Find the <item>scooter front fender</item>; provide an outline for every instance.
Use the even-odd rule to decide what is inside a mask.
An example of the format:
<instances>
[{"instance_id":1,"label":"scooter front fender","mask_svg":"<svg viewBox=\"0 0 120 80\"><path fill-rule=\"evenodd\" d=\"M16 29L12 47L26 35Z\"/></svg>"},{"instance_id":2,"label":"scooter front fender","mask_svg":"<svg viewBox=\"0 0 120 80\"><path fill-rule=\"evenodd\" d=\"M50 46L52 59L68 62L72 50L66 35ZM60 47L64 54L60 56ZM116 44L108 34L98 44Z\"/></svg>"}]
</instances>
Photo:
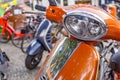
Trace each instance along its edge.
<instances>
[{"instance_id":1,"label":"scooter front fender","mask_svg":"<svg viewBox=\"0 0 120 80\"><path fill-rule=\"evenodd\" d=\"M99 64L99 55L97 51L93 48L93 46L88 45L85 43L80 43L76 49L77 50L74 50L70 58L64 66L56 78L56 80L60 80L58 79L65 80L97 80Z\"/></svg>"},{"instance_id":2,"label":"scooter front fender","mask_svg":"<svg viewBox=\"0 0 120 80\"><path fill-rule=\"evenodd\" d=\"M79 43L76 43L76 41L73 41L68 38L65 38L63 39L58 43L57 44L52 50L50 53L50 56L47 58L46 59L44 63L40 69L36 77L36 80L43 79L43 77L48 79L49 80L97 80L98 76L99 62L99 56L100 58L98 51L96 51L94 47L83 42Z\"/></svg>"},{"instance_id":3,"label":"scooter front fender","mask_svg":"<svg viewBox=\"0 0 120 80\"><path fill-rule=\"evenodd\" d=\"M26 50L27 55L35 55L41 52L42 49L42 52L44 48L42 46L40 42L35 39L34 40L33 39L27 48L27 52Z\"/></svg>"}]
</instances>

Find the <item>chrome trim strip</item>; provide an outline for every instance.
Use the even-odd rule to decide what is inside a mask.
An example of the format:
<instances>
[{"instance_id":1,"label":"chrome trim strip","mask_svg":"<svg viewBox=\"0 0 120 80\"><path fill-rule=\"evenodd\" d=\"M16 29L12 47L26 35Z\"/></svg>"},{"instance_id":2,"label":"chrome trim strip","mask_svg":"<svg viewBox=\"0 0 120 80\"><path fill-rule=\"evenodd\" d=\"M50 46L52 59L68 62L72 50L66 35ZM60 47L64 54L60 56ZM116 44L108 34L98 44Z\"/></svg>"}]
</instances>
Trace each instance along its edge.
<instances>
[{"instance_id":1,"label":"chrome trim strip","mask_svg":"<svg viewBox=\"0 0 120 80\"><path fill-rule=\"evenodd\" d=\"M75 13L74 16L76 14L77 15L81 15L76 13L83 13L87 14L85 13L92 15L93 15L100 20L106 25L105 21L100 17L97 15L93 13L87 11L81 10L73 10L75 11L68 12L65 17L70 14L71 14ZM83 15L85 14L83 14L81 14Z\"/></svg>"},{"instance_id":2,"label":"chrome trim strip","mask_svg":"<svg viewBox=\"0 0 120 80\"><path fill-rule=\"evenodd\" d=\"M78 44L74 50L66 61L65 63L59 71L55 76L53 79L54 80L55 80L55 79L60 72L67 63L67 62L76 50L80 45L82 42L78 43ZM67 37L63 40L65 41ZM61 45L62 45L62 44L61 43Z\"/></svg>"},{"instance_id":3,"label":"chrome trim strip","mask_svg":"<svg viewBox=\"0 0 120 80\"><path fill-rule=\"evenodd\" d=\"M65 23L65 20L67 16L72 15L79 15L84 16L85 15L86 16L87 15L93 19L98 20L96 21L102 22L105 27L104 27L106 31L100 35L95 37L96 38L89 40L91 39L85 39L86 40L88 41L92 41L98 39L100 38L98 37L102 38L100 37L105 36L108 30L108 28L105 22L102 18L97 15L90 12L89 12L82 10L76 10L72 11L67 13L68 14L63 15L63 23ZM68 32L73 36L77 38L77 37L70 32L65 25L66 24L63 24L65 28L67 31ZM84 39L80 39L83 41Z\"/></svg>"}]
</instances>

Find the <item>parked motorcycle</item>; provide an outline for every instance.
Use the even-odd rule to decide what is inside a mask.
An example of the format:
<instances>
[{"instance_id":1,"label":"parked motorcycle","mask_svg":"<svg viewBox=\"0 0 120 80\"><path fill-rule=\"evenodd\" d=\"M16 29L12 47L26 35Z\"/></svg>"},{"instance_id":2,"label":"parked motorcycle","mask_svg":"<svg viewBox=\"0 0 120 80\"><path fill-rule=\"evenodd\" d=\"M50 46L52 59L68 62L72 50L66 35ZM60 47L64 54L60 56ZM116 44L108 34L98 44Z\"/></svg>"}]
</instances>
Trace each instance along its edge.
<instances>
[{"instance_id":1,"label":"parked motorcycle","mask_svg":"<svg viewBox=\"0 0 120 80\"><path fill-rule=\"evenodd\" d=\"M56 45L52 50L45 60L36 77L36 80L116 80L120 79L120 75L119 77L120 71L120 62L119 64L120 56L119 45L118 43L120 39L119 35L120 33L120 23L117 19L117 18L97 7L90 5L77 5L62 7L63 6L58 6L56 0L48 0L50 5L46 9L40 5L36 5L36 9L46 12L46 18L49 20L57 22L62 24L67 32L69 37L65 37L56 43ZM109 39L113 39L108 42Z\"/></svg>"},{"instance_id":2,"label":"parked motorcycle","mask_svg":"<svg viewBox=\"0 0 120 80\"><path fill-rule=\"evenodd\" d=\"M36 36L38 37L36 38L30 42L29 46L28 46L26 51L27 55L26 60L25 58L25 62L26 68L30 69L30 70L35 68L39 63L42 57L44 49L45 50L50 51L52 47L52 43L51 40L52 36L51 33L51 29L52 25L50 21L46 19L44 19L39 26L37 30Z\"/></svg>"},{"instance_id":3,"label":"parked motorcycle","mask_svg":"<svg viewBox=\"0 0 120 80\"><path fill-rule=\"evenodd\" d=\"M39 25L36 32L35 37L36 38L32 40L27 48L26 52L27 54L27 56L25 60L25 65L27 69L31 70L35 68L36 66L37 68L37 66L41 61L44 50L45 51L51 52L50 51L52 48L53 43L56 41L57 40L55 40L57 36L55 35L59 33L56 33L53 35L52 31L54 27L55 26L57 25L52 25L54 24L50 21L46 19L44 19Z\"/></svg>"},{"instance_id":4,"label":"parked motorcycle","mask_svg":"<svg viewBox=\"0 0 120 80\"><path fill-rule=\"evenodd\" d=\"M21 48L21 44L22 40L26 35L27 34L29 34L29 36L32 36L32 34L28 32L32 31L31 30L31 26L28 25L34 23L30 18L31 15L24 16L26 15L24 14L29 14L27 13L32 14L36 15L34 14L37 14L32 12L32 11L27 12L29 11L23 11L25 12L18 15L15 13L14 12L18 10L16 9L20 9L18 7L13 5L13 6L8 7L5 12L3 16L4 17L0 17L0 24L2 28L1 30L2 30L0 34L0 42L6 43L10 40L12 41L13 45L19 48ZM11 25L9 22L9 21L15 23L15 24L18 23L20 24L14 25L14 27L12 26ZM17 27L15 26L19 26L19 28L19 29L16 30ZM20 20L15 20L18 19ZM20 28L21 27L22 25L22 28ZM26 25L23 25L24 24Z\"/></svg>"},{"instance_id":5,"label":"parked motorcycle","mask_svg":"<svg viewBox=\"0 0 120 80\"><path fill-rule=\"evenodd\" d=\"M41 18L43 19L39 21L38 19L39 24L38 22L37 26L38 26L36 31L35 32L34 38L32 40L29 44L26 50L24 51L27 55L25 60L25 64L26 68L28 68L30 70L34 69L40 62L43 54L43 50L44 52L45 50L49 52L50 52L50 51L52 47L52 44L55 42L55 38L56 40L58 36L56 35L60 35L57 33L63 28L58 27L58 26L56 23L55 25L50 21L45 18ZM15 11L14 9L16 15L24 13L34 14L37 14L43 16L45 16L44 13L35 11L32 12L26 11L25 12L20 10L21 9L16 9ZM54 28L56 27L59 29L56 29L57 31L53 33L52 34L52 29ZM53 38L54 40L52 40ZM28 36L29 38L29 35ZM22 43L23 45L23 42Z\"/></svg>"}]
</instances>

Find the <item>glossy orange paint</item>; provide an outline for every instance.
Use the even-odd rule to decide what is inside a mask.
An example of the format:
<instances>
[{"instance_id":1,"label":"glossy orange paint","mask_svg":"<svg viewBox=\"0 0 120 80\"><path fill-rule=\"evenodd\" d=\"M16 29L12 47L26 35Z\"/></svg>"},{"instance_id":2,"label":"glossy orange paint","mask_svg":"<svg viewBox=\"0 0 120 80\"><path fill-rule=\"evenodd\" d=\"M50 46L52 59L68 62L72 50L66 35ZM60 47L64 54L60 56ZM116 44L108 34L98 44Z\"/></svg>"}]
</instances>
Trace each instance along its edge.
<instances>
[{"instance_id":1,"label":"glossy orange paint","mask_svg":"<svg viewBox=\"0 0 120 80\"><path fill-rule=\"evenodd\" d=\"M57 22L62 23L64 13L65 15L66 13L62 8L54 6L49 6L47 10L46 11L46 17L51 20Z\"/></svg>"},{"instance_id":2,"label":"glossy orange paint","mask_svg":"<svg viewBox=\"0 0 120 80\"><path fill-rule=\"evenodd\" d=\"M79 46L75 51L71 57L64 66L63 68L57 76L55 80L93 80L97 79L97 74L99 62L99 55L92 46L88 45L84 43L80 44Z\"/></svg>"},{"instance_id":3,"label":"glossy orange paint","mask_svg":"<svg viewBox=\"0 0 120 80\"><path fill-rule=\"evenodd\" d=\"M109 11L110 9L110 14L117 18L117 10L116 6L112 5L108 5Z\"/></svg>"},{"instance_id":4,"label":"glossy orange paint","mask_svg":"<svg viewBox=\"0 0 120 80\"><path fill-rule=\"evenodd\" d=\"M92 46L85 44L87 43L82 43L80 44L79 45L77 49L76 49L71 57L64 66L60 72L57 76L55 80L96 80L98 75L97 76L99 64L99 54ZM46 62L47 62L50 56L48 56L42 66L38 72L38 73L35 80L39 80L39 78ZM51 56L52 54L56 48L59 43L62 39L58 41L55 47L50 53ZM49 78L49 80L52 80L50 72L47 72L47 74ZM49 69L49 66L48 67Z\"/></svg>"},{"instance_id":5,"label":"glossy orange paint","mask_svg":"<svg viewBox=\"0 0 120 80\"><path fill-rule=\"evenodd\" d=\"M47 13L46 16L47 18L53 21L58 22L62 22L63 20L64 15L68 12L70 11L77 10L87 11L92 13L100 17L105 21L108 28L108 31L104 37L104 39L109 39L120 40L120 36L119 36L115 34L120 34L120 22L117 20L118 19L105 11L97 7L92 6L90 5L80 4L78 5L68 6L64 7L58 6L60 7L53 6L49 6L46 13Z\"/></svg>"},{"instance_id":6,"label":"glossy orange paint","mask_svg":"<svg viewBox=\"0 0 120 80\"><path fill-rule=\"evenodd\" d=\"M85 43L82 43L73 53L73 55L71 57L62 69L58 75L57 74L56 80L95 80L97 79L97 75L99 62L99 55L97 51L96 52L92 46ZM101 9L90 5L80 5L82 4L78 5L64 7L61 7L49 6L46 12L47 13L46 16L48 19L56 22L60 22L62 23L64 15L68 12L71 11L76 10L80 10L87 11L99 16L100 17L104 20L108 28L108 30L106 34L102 39L109 39L120 40L120 35L119 37L120 31L120 22L115 18L117 17L115 17ZM38 76L40 76L40 73L39 73L36 80L38 80ZM41 68L40 70L42 70ZM52 52L51 53L52 55ZM49 75L49 72L48 73Z\"/></svg>"}]
</instances>

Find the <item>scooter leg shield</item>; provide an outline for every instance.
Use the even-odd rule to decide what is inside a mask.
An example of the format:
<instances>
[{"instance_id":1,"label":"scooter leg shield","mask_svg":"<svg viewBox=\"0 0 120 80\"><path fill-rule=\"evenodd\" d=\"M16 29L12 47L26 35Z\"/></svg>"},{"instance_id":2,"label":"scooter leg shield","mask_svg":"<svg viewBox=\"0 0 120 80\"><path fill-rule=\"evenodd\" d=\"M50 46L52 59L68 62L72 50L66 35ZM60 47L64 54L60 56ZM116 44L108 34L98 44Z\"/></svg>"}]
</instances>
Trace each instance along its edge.
<instances>
[{"instance_id":1,"label":"scooter leg shield","mask_svg":"<svg viewBox=\"0 0 120 80\"><path fill-rule=\"evenodd\" d=\"M57 42L53 49L51 50L50 55L45 61L41 67L37 75L36 80L42 79L55 80L97 80L98 74L97 74L99 70L99 56L100 58L98 51L96 51L94 47L85 43L81 42L82 43L78 43L77 41L72 40L68 38L61 38L61 41Z\"/></svg>"},{"instance_id":2,"label":"scooter leg shield","mask_svg":"<svg viewBox=\"0 0 120 80\"><path fill-rule=\"evenodd\" d=\"M99 54L92 46L85 44L87 43L82 43L80 44L79 44L77 48L73 51L72 55L69 59L65 64L64 66L58 75L57 74L56 80L60 80L58 79L65 80L96 80L97 76L99 61L99 57L98 53ZM77 76L72 76L75 75ZM62 75L62 79L61 77Z\"/></svg>"},{"instance_id":3,"label":"scooter leg shield","mask_svg":"<svg viewBox=\"0 0 120 80\"><path fill-rule=\"evenodd\" d=\"M36 55L38 53L42 50L43 52L44 49L39 41L35 40L32 40L30 44L27 48L27 52L26 50L28 56L29 55Z\"/></svg>"}]
</instances>

